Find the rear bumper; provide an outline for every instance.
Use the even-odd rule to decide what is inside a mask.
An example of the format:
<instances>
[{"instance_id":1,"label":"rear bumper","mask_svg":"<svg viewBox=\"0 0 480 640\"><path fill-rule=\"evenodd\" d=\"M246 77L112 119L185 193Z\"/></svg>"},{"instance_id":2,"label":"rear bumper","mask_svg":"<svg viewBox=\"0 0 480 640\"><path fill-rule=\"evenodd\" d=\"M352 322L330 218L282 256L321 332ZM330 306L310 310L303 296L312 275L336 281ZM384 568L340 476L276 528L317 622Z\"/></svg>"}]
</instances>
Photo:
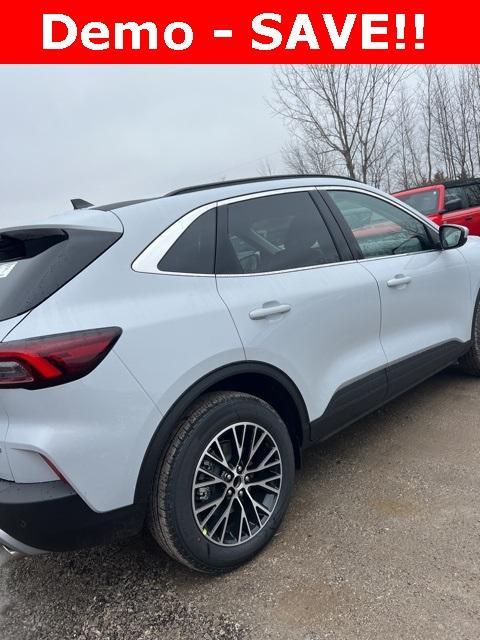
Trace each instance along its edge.
<instances>
[{"instance_id":1,"label":"rear bumper","mask_svg":"<svg viewBox=\"0 0 480 640\"><path fill-rule=\"evenodd\" d=\"M112 511L100 513L93 511L68 485L61 481L27 484L23 484L0 480L0 544L11 551L24 554L35 554L53 551L67 551L109 542L136 534L142 529L146 509L139 504Z\"/></svg>"},{"instance_id":2,"label":"rear bumper","mask_svg":"<svg viewBox=\"0 0 480 640\"><path fill-rule=\"evenodd\" d=\"M44 550L38 549L24 544L11 536L4 531L0 530L0 544L9 554L14 555L20 554L23 555L36 555L46 553Z\"/></svg>"}]
</instances>

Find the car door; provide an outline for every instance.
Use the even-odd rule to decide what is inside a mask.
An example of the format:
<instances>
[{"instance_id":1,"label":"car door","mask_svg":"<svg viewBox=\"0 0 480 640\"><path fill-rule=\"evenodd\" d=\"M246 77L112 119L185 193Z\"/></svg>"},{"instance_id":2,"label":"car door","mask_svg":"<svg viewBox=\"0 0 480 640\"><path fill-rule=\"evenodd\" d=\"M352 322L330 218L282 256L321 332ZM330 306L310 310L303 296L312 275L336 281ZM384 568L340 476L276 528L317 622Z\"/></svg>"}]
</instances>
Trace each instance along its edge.
<instances>
[{"instance_id":1,"label":"car door","mask_svg":"<svg viewBox=\"0 0 480 640\"><path fill-rule=\"evenodd\" d=\"M433 226L381 196L352 189L333 189L323 192L335 215L341 214L352 241L359 250L359 264L376 278L381 298L381 342L389 364L390 392L394 395L454 361L470 338L471 320L468 268L459 250L440 250L438 242L438 234Z\"/></svg>"},{"instance_id":2,"label":"car door","mask_svg":"<svg viewBox=\"0 0 480 640\"><path fill-rule=\"evenodd\" d=\"M270 364L286 373L302 392L311 421L321 417L337 391L352 381L362 379L375 371L369 383L357 397L365 403L380 404L386 392L385 356L379 341L380 323L380 306L378 289L374 276L345 253L345 240L337 227L333 229L333 238L309 190L299 189L237 198L223 204L218 210L218 237L216 270L218 291L230 311L245 349L246 359ZM334 429L338 421L333 420L316 431L315 437L322 437L327 429ZM360 410L354 403L346 409L350 419ZM344 396L345 405L350 401Z\"/></svg>"}]
</instances>

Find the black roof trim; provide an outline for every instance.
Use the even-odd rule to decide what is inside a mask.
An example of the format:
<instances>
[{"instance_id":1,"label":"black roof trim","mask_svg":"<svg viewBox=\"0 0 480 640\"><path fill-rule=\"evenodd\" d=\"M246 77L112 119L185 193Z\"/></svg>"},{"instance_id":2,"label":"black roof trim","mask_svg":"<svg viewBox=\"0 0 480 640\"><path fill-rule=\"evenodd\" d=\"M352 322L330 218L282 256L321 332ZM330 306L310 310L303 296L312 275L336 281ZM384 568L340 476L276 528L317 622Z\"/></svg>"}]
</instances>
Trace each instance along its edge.
<instances>
[{"instance_id":1,"label":"black roof trim","mask_svg":"<svg viewBox=\"0 0 480 640\"><path fill-rule=\"evenodd\" d=\"M469 178L467 179L459 179L449 180L428 184L411 187L397 191L392 194L401 193L426 188L434 188L439 186L443 186L447 188L459 186L468 186L472 184L480 184L480 178Z\"/></svg>"},{"instance_id":2,"label":"black roof trim","mask_svg":"<svg viewBox=\"0 0 480 640\"><path fill-rule=\"evenodd\" d=\"M122 201L118 202L99 206L95 206L94 209L104 211L110 211L114 209L117 209L143 203L161 198L161 195L156 197L148 198L131 200L127 201Z\"/></svg>"},{"instance_id":3,"label":"black roof trim","mask_svg":"<svg viewBox=\"0 0 480 640\"><path fill-rule=\"evenodd\" d=\"M345 179L358 182L352 178L345 176L321 174L285 174L287 175L264 176L238 179L216 182L201 184L178 189L169 192L163 197L167 197L185 194L193 192L223 187L224 186L233 186L248 183L266 182L270 181L294 179L323 178Z\"/></svg>"},{"instance_id":4,"label":"black roof trim","mask_svg":"<svg viewBox=\"0 0 480 640\"><path fill-rule=\"evenodd\" d=\"M285 175L265 176L237 179L225 181L208 183L177 189L167 193L162 196L124 201L96 206L90 205L94 210L109 211L159 199L166 197L191 193L211 189L252 183L256 183L291 179L326 178L350 180L356 182L360 182L352 178L345 176L322 174L287 174Z\"/></svg>"},{"instance_id":5,"label":"black roof trim","mask_svg":"<svg viewBox=\"0 0 480 640\"><path fill-rule=\"evenodd\" d=\"M446 188L448 187L461 186L467 186L473 184L477 184L480 182L480 178L470 178L466 179L459 179L446 181L442 183Z\"/></svg>"}]
</instances>

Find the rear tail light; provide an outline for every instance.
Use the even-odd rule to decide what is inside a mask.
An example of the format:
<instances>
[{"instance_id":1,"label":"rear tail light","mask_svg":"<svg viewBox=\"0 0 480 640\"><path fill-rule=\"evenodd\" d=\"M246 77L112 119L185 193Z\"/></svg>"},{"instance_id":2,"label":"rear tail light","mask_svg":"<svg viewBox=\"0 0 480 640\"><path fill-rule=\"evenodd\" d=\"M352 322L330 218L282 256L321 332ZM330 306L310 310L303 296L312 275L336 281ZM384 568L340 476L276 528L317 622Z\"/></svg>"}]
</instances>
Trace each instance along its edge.
<instances>
[{"instance_id":1,"label":"rear tail light","mask_svg":"<svg viewBox=\"0 0 480 640\"><path fill-rule=\"evenodd\" d=\"M65 383L83 377L92 371L106 356L120 336L122 331L119 327L106 328L58 334L30 339L0 343L0 387L6 388L42 388Z\"/></svg>"}]
</instances>

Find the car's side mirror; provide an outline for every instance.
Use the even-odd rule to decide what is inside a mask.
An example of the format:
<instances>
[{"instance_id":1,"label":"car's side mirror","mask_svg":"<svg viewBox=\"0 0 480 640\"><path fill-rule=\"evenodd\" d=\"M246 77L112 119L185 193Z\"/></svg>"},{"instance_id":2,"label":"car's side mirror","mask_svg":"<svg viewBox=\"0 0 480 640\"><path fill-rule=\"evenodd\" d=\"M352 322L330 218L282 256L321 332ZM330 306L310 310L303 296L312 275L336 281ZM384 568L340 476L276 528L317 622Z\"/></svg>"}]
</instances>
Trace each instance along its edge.
<instances>
[{"instance_id":1,"label":"car's side mirror","mask_svg":"<svg viewBox=\"0 0 480 640\"><path fill-rule=\"evenodd\" d=\"M439 227L440 241L442 249L451 249L461 247L466 243L468 236L468 230L466 227L458 225L452 225L446 224Z\"/></svg>"},{"instance_id":2,"label":"car's side mirror","mask_svg":"<svg viewBox=\"0 0 480 640\"><path fill-rule=\"evenodd\" d=\"M459 210L463 208L463 203L461 198L457 197L452 197L445 201L445 202L444 206L445 212L449 212Z\"/></svg>"}]
</instances>

